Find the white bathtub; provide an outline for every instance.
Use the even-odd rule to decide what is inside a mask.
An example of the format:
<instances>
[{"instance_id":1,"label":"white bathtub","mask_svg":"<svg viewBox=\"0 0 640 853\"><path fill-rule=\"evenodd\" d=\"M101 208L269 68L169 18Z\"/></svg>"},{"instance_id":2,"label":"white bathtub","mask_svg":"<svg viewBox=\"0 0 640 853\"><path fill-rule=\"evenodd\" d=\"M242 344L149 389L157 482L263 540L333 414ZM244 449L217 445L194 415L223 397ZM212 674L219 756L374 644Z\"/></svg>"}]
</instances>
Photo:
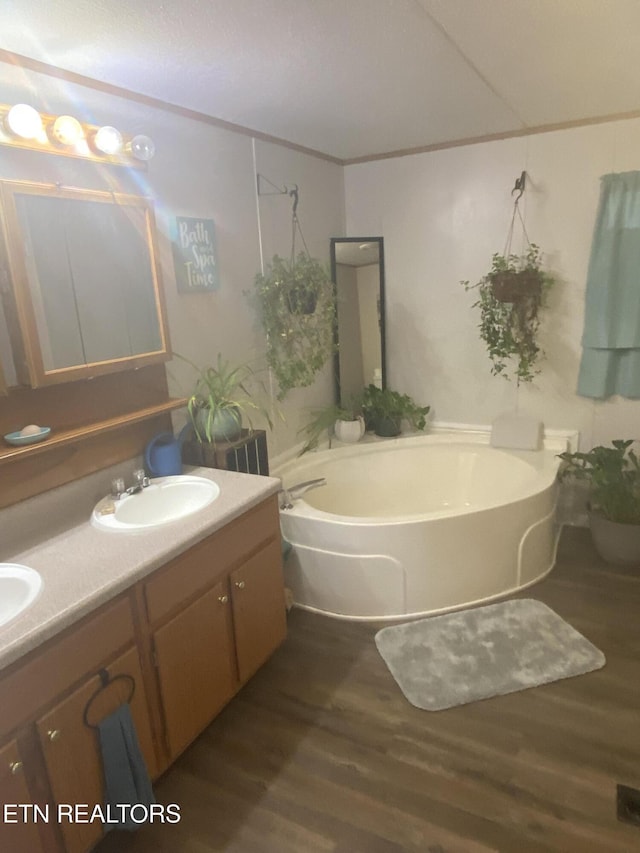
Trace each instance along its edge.
<instances>
[{"instance_id":1,"label":"white bathtub","mask_svg":"<svg viewBox=\"0 0 640 853\"><path fill-rule=\"evenodd\" d=\"M543 578L554 566L559 529L555 521L557 456L567 445L549 442L542 451L507 451L490 448L488 434L407 436L310 453L285 465L277 471L285 487L324 476L328 484L308 492L280 514L283 535L294 547L285 564L285 578L297 606L338 617L381 620L440 613L487 601L521 589Z\"/></svg>"}]
</instances>

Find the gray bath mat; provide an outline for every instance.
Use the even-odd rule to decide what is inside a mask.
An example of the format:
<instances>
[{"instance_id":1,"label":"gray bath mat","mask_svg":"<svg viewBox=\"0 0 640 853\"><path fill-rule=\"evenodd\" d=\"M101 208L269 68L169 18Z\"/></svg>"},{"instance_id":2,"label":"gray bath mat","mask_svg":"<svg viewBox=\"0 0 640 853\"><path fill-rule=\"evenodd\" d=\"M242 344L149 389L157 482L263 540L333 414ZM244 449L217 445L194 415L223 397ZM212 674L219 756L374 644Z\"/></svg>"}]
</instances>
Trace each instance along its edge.
<instances>
[{"instance_id":1,"label":"gray bath mat","mask_svg":"<svg viewBox=\"0 0 640 853\"><path fill-rule=\"evenodd\" d=\"M583 674L604 667L604 654L543 603L530 599L518 599L430 618L382 629L375 636L377 648L408 701L420 709L437 711Z\"/></svg>"}]
</instances>

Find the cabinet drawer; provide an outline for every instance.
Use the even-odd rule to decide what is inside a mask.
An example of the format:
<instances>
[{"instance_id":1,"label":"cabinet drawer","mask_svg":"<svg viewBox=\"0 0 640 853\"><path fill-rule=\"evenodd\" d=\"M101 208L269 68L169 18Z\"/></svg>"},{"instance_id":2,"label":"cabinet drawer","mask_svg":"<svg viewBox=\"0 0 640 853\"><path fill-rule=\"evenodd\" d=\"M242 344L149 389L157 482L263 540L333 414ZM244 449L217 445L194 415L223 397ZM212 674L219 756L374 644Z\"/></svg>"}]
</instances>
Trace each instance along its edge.
<instances>
[{"instance_id":1,"label":"cabinet drawer","mask_svg":"<svg viewBox=\"0 0 640 853\"><path fill-rule=\"evenodd\" d=\"M105 606L102 610L90 615L19 662L15 670L7 673L0 681L0 706L2 710L0 733L8 733L66 691L88 673L97 669L102 663L134 639L134 626L130 600L127 596Z\"/></svg>"},{"instance_id":2,"label":"cabinet drawer","mask_svg":"<svg viewBox=\"0 0 640 853\"><path fill-rule=\"evenodd\" d=\"M181 605L212 586L223 572L227 571L271 538L279 537L279 519L276 496L273 496L184 553L161 569L145 584L145 595L148 619L152 623L157 623Z\"/></svg>"}]
</instances>

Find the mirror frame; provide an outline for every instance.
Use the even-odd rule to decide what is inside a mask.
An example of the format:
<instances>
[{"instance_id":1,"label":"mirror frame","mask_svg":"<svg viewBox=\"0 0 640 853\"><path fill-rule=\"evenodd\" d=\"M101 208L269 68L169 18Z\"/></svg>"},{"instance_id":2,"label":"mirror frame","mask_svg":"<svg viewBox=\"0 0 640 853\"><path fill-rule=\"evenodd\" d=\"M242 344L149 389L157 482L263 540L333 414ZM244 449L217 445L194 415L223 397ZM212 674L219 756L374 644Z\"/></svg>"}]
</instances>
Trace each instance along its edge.
<instances>
[{"instance_id":1,"label":"mirror frame","mask_svg":"<svg viewBox=\"0 0 640 853\"><path fill-rule=\"evenodd\" d=\"M331 274L336 302L338 298L337 287L337 274L336 245L344 243L378 243L379 289L380 310L379 323L381 354L381 364L382 388L386 388L387 378L386 353L385 288L384 247L384 237L330 237L330 252ZM340 405L340 356L337 324L335 333L336 351L334 357L334 386L335 402Z\"/></svg>"},{"instance_id":2,"label":"mirror frame","mask_svg":"<svg viewBox=\"0 0 640 853\"><path fill-rule=\"evenodd\" d=\"M0 224L3 233L9 277L15 305L15 320L20 332L20 341L14 341L14 349L18 348L16 363L18 381L33 388L92 377L121 370L133 369L170 359L171 355L167 318L156 237L155 220L151 201L143 197L120 193L23 181L0 180ZM14 196L26 194L72 200L83 200L108 204L138 207L144 211L147 244L161 346L157 351L148 352L50 370L46 370L38 334L34 305L31 298L21 225Z\"/></svg>"}]
</instances>

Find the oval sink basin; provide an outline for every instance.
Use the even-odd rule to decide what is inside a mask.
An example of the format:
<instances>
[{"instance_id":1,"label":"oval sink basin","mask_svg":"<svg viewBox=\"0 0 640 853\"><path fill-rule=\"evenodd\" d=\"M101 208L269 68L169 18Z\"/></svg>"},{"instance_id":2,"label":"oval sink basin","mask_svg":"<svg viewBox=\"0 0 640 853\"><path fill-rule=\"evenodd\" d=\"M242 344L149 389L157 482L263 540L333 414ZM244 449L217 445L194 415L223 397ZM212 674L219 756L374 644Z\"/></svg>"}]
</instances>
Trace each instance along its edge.
<instances>
[{"instance_id":1,"label":"oval sink basin","mask_svg":"<svg viewBox=\"0 0 640 853\"><path fill-rule=\"evenodd\" d=\"M92 524L99 529L111 531L130 532L161 526L188 516L211 504L221 494L218 485L204 478L186 475L177 475L152 480L150 485L138 493L124 496L117 500L105 498L96 505L92 514Z\"/></svg>"},{"instance_id":2,"label":"oval sink basin","mask_svg":"<svg viewBox=\"0 0 640 853\"><path fill-rule=\"evenodd\" d=\"M28 608L33 602L42 588L42 578L38 572L23 565L8 563L0 563L0 626L4 625Z\"/></svg>"}]
</instances>

